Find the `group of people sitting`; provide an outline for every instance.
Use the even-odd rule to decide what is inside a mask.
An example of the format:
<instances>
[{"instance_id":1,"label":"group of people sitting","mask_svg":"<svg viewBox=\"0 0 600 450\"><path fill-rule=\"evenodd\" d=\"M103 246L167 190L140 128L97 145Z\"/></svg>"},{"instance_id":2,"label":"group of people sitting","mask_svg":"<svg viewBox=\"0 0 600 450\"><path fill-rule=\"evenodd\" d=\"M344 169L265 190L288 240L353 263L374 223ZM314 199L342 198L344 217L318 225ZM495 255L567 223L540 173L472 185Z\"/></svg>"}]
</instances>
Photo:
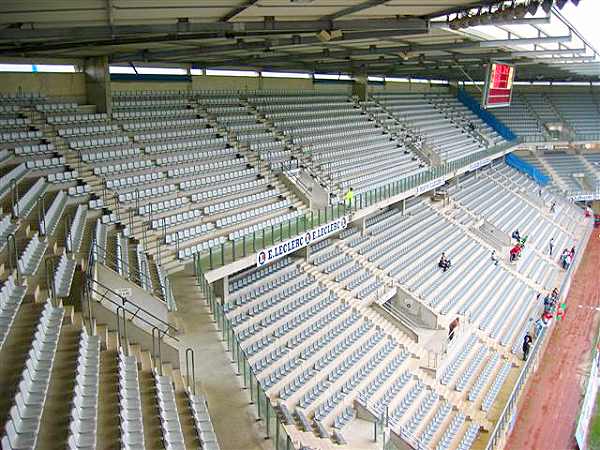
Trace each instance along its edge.
<instances>
[{"instance_id":1,"label":"group of people sitting","mask_svg":"<svg viewBox=\"0 0 600 450\"><path fill-rule=\"evenodd\" d=\"M441 257L438 263L438 267L442 268L445 273L451 266L451 262L450 259L446 257L445 253L442 253Z\"/></svg>"}]
</instances>

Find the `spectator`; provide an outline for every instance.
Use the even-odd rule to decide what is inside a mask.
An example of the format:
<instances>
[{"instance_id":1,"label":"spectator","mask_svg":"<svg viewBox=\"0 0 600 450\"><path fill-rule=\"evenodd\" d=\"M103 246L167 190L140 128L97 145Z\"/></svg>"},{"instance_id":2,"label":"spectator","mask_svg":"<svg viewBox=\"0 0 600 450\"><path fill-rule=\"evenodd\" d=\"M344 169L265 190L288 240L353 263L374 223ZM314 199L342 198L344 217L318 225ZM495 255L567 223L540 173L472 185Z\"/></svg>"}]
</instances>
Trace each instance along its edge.
<instances>
[{"instance_id":1,"label":"spectator","mask_svg":"<svg viewBox=\"0 0 600 450\"><path fill-rule=\"evenodd\" d=\"M588 206L587 206L584 211L585 218L586 217L592 217L593 215L593 210Z\"/></svg>"},{"instance_id":2,"label":"spectator","mask_svg":"<svg viewBox=\"0 0 600 450\"><path fill-rule=\"evenodd\" d=\"M532 338L528 332L524 337L523 346L523 361L527 361L528 356L530 348L532 342Z\"/></svg>"},{"instance_id":3,"label":"spectator","mask_svg":"<svg viewBox=\"0 0 600 450\"><path fill-rule=\"evenodd\" d=\"M512 234L512 238L519 242L520 242L521 238L520 234L518 229L516 229Z\"/></svg>"},{"instance_id":4,"label":"spectator","mask_svg":"<svg viewBox=\"0 0 600 450\"><path fill-rule=\"evenodd\" d=\"M353 198L354 200L354 195L353 188L351 187L349 187L349 189L345 195L344 198L345 203L350 207L352 206Z\"/></svg>"},{"instance_id":5,"label":"spectator","mask_svg":"<svg viewBox=\"0 0 600 450\"><path fill-rule=\"evenodd\" d=\"M452 340L454 336L454 330L458 327L459 323L459 318L457 317L454 321L450 323L449 328L449 340Z\"/></svg>"},{"instance_id":6,"label":"spectator","mask_svg":"<svg viewBox=\"0 0 600 450\"><path fill-rule=\"evenodd\" d=\"M565 270L566 270L569 268L573 261L573 257L571 253L570 253L566 255L564 266Z\"/></svg>"},{"instance_id":7,"label":"spectator","mask_svg":"<svg viewBox=\"0 0 600 450\"><path fill-rule=\"evenodd\" d=\"M451 266L451 261L446 257L445 253L442 253L441 257L438 264L438 267L442 268L445 273Z\"/></svg>"},{"instance_id":8,"label":"spectator","mask_svg":"<svg viewBox=\"0 0 600 450\"><path fill-rule=\"evenodd\" d=\"M541 197L542 197L542 190L541 186L538 190L538 196Z\"/></svg>"},{"instance_id":9,"label":"spectator","mask_svg":"<svg viewBox=\"0 0 600 450\"><path fill-rule=\"evenodd\" d=\"M568 249L565 248L562 253L560 259L562 267L566 270L568 268L567 263L567 257L568 257L570 253Z\"/></svg>"},{"instance_id":10,"label":"spectator","mask_svg":"<svg viewBox=\"0 0 600 450\"><path fill-rule=\"evenodd\" d=\"M492 250L491 257L492 262L497 266L499 261L499 259L497 255L496 254L495 250Z\"/></svg>"},{"instance_id":11,"label":"spectator","mask_svg":"<svg viewBox=\"0 0 600 450\"><path fill-rule=\"evenodd\" d=\"M552 237L549 242L549 254L551 257L553 253L554 243L554 238Z\"/></svg>"},{"instance_id":12,"label":"spectator","mask_svg":"<svg viewBox=\"0 0 600 450\"><path fill-rule=\"evenodd\" d=\"M510 251L510 262L514 262L519 256L521 252L521 248L520 244L516 244Z\"/></svg>"},{"instance_id":13,"label":"spectator","mask_svg":"<svg viewBox=\"0 0 600 450\"><path fill-rule=\"evenodd\" d=\"M573 259L575 255L575 246L573 246L570 251L570 254Z\"/></svg>"}]
</instances>

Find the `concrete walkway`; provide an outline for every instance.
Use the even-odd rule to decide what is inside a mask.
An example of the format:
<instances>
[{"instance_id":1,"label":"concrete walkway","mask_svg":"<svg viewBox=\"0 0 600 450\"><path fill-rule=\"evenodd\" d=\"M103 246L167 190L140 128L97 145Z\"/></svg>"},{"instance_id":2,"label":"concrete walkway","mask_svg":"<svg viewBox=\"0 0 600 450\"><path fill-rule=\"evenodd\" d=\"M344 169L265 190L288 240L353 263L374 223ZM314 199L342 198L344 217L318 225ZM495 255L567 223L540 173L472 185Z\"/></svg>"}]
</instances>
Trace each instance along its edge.
<instances>
[{"instance_id":1,"label":"concrete walkway","mask_svg":"<svg viewBox=\"0 0 600 450\"><path fill-rule=\"evenodd\" d=\"M181 334L180 338L181 346L180 353L182 374L185 374L185 349L189 347L193 349L195 354L195 377L207 399L212 422L222 450L271 450L274 442L265 439L264 422L257 422L256 407L250 404L249 392L244 390L241 384L241 378L235 375L237 368L231 361L231 355L225 352L225 347L221 340L221 334L217 331L211 315L202 297L201 291L195 284L195 279L190 269L172 275L171 282L178 309L173 315Z\"/></svg>"}]
</instances>

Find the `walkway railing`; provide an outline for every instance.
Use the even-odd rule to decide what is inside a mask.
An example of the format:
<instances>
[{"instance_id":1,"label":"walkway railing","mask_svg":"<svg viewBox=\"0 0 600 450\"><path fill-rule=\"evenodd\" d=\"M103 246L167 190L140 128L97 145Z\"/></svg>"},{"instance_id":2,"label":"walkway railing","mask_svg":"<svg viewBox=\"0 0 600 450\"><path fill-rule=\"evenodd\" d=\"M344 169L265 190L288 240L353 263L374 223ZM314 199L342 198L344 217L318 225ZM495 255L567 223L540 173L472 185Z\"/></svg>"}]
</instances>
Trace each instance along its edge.
<instances>
[{"instance_id":1,"label":"walkway railing","mask_svg":"<svg viewBox=\"0 0 600 450\"><path fill-rule=\"evenodd\" d=\"M506 155L505 160L508 165L526 174L530 177L534 179L539 185L545 186L551 181L550 177L549 177L542 173L538 168L527 162L518 157L513 154L508 154L510 155Z\"/></svg>"},{"instance_id":2,"label":"walkway railing","mask_svg":"<svg viewBox=\"0 0 600 450\"><path fill-rule=\"evenodd\" d=\"M253 254L260 250L297 235L323 224L339 218L345 215L352 214L383 201L401 195L416 195L428 191L454 177L461 171L472 170L493 160L504 156L509 148L517 143L510 142L468 155L464 157L399 180L394 181L375 189L360 193L356 193L352 204L348 206L342 203L317 210L310 211L293 219L254 232L234 241L229 240L221 244L211 248L206 252L194 255L194 264L199 264L205 272L225 265Z\"/></svg>"},{"instance_id":3,"label":"walkway railing","mask_svg":"<svg viewBox=\"0 0 600 450\"><path fill-rule=\"evenodd\" d=\"M554 321L549 328L543 328L541 332L535 339L529 358L524 365L504 408L490 436L485 450L500 450L504 448L508 437L516 420L518 411L520 396L529 381L530 375L536 371L540 360L551 336L554 328ZM591 234L593 229L593 222L590 222L587 229L584 237L580 242L580 247L576 254L575 259L567 271L559 289L561 302L565 302L567 297L572 279L580 263Z\"/></svg>"},{"instance_id":4,"label":"walkway railing","mask_svg":"<svg viewBox=\"0 0 600 450\"><path fill-rule=\"evenodd\" d=\"M264 422L266 430L266 438L273 439L273 447L277 450L293 450L301 447L295 445L287 432L284 424L277 413L274 406L259 381L253 373L247 355L237 339L230 321L225 315L224 309L216 295L213 286L207 282L199 265L196 269L197 283L205 297L214 321L222 339L226 344L226 350L231 353L232 358L237 367L237 375L242 377L243 387L249 391L252 404L256 405L259 420Z\"/></svg>"}]
</instances>

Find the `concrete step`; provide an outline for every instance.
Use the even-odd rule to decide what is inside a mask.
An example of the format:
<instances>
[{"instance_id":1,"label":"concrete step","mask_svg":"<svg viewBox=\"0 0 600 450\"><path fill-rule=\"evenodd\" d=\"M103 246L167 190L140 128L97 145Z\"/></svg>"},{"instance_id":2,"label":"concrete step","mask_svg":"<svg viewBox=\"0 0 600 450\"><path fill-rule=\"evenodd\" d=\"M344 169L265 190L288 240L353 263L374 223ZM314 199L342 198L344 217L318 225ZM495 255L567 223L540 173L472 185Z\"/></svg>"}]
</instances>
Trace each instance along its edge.
<instances>
[{"instance_id":1,"label":"concrete step","mask_svg":"<svg viewBox=\"0 0 600 450\"><path fill-rule=\"evenodd\" d=\"M81 329L71 324L63 325L54 361L50 384L48 390L37 441L37 448L41 450L60 449L66 448L69 432L71 405L74 395L75 379Z\"/></svg>"},{"instance_id":2,"label":"concrete step","mask_svg":"<svg viewBox=\"0 0 600 450\"><path fill-rule=\"evenodd\" d=\"M118 354L116 349L113 349L101 352L100 363L100 376L98 406L97 442L102 444L102 448L121 448L120 441L120 412L118 388Z\"/></svg>"}]
</instances>

